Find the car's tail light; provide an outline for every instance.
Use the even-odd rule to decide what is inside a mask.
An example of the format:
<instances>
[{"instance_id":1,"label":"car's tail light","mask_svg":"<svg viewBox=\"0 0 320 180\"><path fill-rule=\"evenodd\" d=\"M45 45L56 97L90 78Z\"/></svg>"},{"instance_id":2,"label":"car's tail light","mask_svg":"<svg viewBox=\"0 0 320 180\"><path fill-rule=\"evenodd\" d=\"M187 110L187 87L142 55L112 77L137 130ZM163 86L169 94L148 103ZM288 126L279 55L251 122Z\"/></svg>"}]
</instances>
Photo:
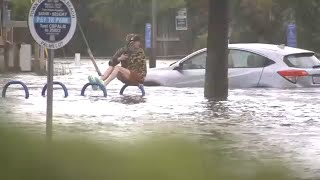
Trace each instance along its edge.
<instances>
[{"instance_id":1,"label":"car's tail light","mask_svg":"<svg viewBox=\"0 0 320 180\"><path fill-rule=\"evenodd\" d=\"M309 76L309 75L306 71L302 70L281 70L283 71L278 71L278 74L285 78L287 80L293 83L297 83L298 78L301 77L305 76Z\"/></svg>"}]
</instances>

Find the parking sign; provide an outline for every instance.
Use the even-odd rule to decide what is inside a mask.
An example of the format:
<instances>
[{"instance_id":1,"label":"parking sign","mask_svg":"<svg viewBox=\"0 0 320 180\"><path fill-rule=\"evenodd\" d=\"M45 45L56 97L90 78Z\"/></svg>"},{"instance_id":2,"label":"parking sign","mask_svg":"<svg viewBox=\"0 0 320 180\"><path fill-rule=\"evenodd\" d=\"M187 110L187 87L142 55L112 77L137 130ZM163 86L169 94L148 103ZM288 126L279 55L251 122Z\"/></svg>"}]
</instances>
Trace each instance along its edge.
<instances>
[{"instance_id":1,"label":"parking sign","mask_svg":"<svg viewBox=\"0 0 320 180\"><path fill-rule=\"evenodd\" d=\"M33 3L31 8L29 12L28 23L31 34L37 43L49 49L56 49L61 48L67 44L72 38L75 32L76 28L77 18L75 10L70 0L38 0Z\"/></svg>"}]
</instances>

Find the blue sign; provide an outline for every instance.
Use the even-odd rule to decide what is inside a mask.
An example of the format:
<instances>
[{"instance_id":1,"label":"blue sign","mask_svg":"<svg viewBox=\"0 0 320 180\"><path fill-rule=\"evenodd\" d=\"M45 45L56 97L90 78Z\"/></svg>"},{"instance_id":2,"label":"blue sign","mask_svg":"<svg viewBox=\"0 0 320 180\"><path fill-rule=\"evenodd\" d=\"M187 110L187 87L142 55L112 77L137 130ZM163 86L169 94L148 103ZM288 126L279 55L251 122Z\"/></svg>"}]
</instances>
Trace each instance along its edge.
<instances>
[{"instance_id":1,"label":"blue sign","mask_svg":"<svg viewBox=\"0 0 320 180\"><path fill-rule=\"evenodd\" d=\"M292 47L297 47L297 34L296 25L294 24L289 24L287 27L287 46Z\"/></svg>"},{"instance_id":2,"label":"blue sign","mask_svg":"<svg viewBox=\"0 0 320 180\"><path fill-rule=\"evenodd\" d=\"M152 47L151 43L152 45L151 41L152 43L151 38L151 32L152 34L151 29L151 24L149 23L147 23L145 27L145 48L150 48Z\"/></svg>"},{"instance_id":3,"label":"blue sign","mask_svg":"<svg viewBox=\"0 0 320 180\"><path fill-rule=\"evenodd\" d=\"M49 49L57 49L62 47L68 43L72 38L74 34L76 27L77 19L75 10L70 0L38 0L33 3L29 13L28 23L31 34L37 43Z\"/></svg>"},{"instance_id":4,"label":"blue sign","mask_svg":"<svg viewBox=\"0 0 320 180\"><path fill-rule=\"evenodd\" d=\"M51 17L39 16L35 16L35 20L34 23L39 24L48 24L52 23L61 24L71 24L71 18L67 17Z\"/></svg>"}]
</instances>

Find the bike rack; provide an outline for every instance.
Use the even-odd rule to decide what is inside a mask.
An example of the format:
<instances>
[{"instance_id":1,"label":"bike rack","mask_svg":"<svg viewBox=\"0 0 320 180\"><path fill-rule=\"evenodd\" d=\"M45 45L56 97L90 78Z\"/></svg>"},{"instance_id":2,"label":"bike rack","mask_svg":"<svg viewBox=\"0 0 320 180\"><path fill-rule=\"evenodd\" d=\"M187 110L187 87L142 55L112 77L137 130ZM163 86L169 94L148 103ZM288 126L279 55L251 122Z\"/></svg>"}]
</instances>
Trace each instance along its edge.
<instances>
[{"instance_id":1,"label":"bike rack","mask_svg":"<svg viewBox=\"0 0 320 180\"><path fill-rule=\"evenodd\" d=\"M85 96L85 92L88 86L91 86L89 85L94 86L95 85L101 87L99 88L103 91L104 97L107 97L107 91L105 87L106 86L101 85L103 84L95 83L88 83L84 85L81 91L81 96Z\"/></svg>"},{"instance_id":2,"label":"bike rack","mask_svg":"<svg viewBox=\"0 0 320 180\"><path fill-rule=\"evenodd\" d=\"M2 93L2 97L5 98L6 96L6 92L9 86L11 85L18 84L22 86L24 88L25 92L25 98L28 99L30 94L29 95L29 90L27 86L23 82L19 81L9 81L4 87ZM102 84L96 83L91 83L89 82L84 85L81 91L81 96L85 96L85 92L89 85L90 86L99 86L100 90L102 90L104 98L105 97L107 97L107 92L106 88ZM127 84L123 85L123 86L120 91L120 95L123 95L126 88L130 86L135 86L139 88L141 92L142 96L145 96L145 90L143 84L133 85ZM60 85L64 91L65 96L63 97L67 98L69 96L67 88L63 83L56 81L54 81L53 84L56 85ZM46 83L42 90L41 94L44 98L46 95L46 93L48 85Z\"/></svg>"},{"instance_id":3,"label":"bike rack","mask_svg":"<svg viewBox=\"0 0 320 180\"><path fill-rule=\"evenodd\" d=\"M65 95L65 98L69 97L68 96L68 91L66 87L63 83L55 81L52 83L55 85L60 85L64 91ZM41 95L44 97L45 97L45 92L46 94L48 84L44 84L46 85L43 87Z\"/></svg>"},{"instance_id":4,"label":"bike rack","mask_svg":"<svg viewBox=\"0 0 320 180\"><path fill-rule=\"evenodd\" d=\"M29 97L29 90L25 83L24 83L20 81L11 81L7 83L4 87L2 93L2 97L5 98L6 96L6 92L9 86L12 85L18 84L22 86L24 88L25 94L25 99L28 99Z\"/></svg>"},{"instance_id":5,"label":"bike rack","mask_svg":"<svg viewBox=\"0 0 320 180\"><path fill-rule=\"evenodd\" d=\"M132 86L137 86L140 90L142 94L142 96L145 96L145 92L143 84L136 85L132 85L126 84L121 88L120 93L120 95L123 95L124 92L127 87Z\"/></svg>"}]
</instances>

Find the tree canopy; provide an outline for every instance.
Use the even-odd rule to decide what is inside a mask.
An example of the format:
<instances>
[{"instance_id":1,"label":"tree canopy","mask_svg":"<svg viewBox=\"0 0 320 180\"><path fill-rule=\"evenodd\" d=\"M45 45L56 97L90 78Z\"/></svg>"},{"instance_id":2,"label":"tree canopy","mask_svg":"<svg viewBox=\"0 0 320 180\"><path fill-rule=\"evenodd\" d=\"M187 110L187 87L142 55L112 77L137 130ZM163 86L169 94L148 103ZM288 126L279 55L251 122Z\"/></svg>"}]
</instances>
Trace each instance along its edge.
<instances>
[{"instance_id":1,"label":"tree canopy","mask_svg":"<svg viewBox=\"0 0 320 180\"><path fill-rule=\"evenodd\" d=\"M230 30L230 42L258 42L282 44L286 44L286 26L290 23L296 23L298 28L298 47L314 50L320 45L320 35L318 30L320 26L317 18L320 12L320 1L316 0L303 1L301 0L232 0L230 3L230 14L229 18ZM144 24L151 21L151 0L73 0L73 3L77 10L80 24L84 27L86 35L91 45L94 52L100 55L109 55L112 51L123 43L125 34L132 32L144 34ZM207 30L208 14L208 0L158 0L158 16L165 14L171 9L186 7L188 11L188 19L194 42L194 47L200 48L205 46ZM30 0L12 0L12 19L17 20L26 20L31 2ZM72 44L67 47L71 53L76 51L80 52L84 52L85 48L80 35L76 35Z\"/></svg>"}]
</instances>

